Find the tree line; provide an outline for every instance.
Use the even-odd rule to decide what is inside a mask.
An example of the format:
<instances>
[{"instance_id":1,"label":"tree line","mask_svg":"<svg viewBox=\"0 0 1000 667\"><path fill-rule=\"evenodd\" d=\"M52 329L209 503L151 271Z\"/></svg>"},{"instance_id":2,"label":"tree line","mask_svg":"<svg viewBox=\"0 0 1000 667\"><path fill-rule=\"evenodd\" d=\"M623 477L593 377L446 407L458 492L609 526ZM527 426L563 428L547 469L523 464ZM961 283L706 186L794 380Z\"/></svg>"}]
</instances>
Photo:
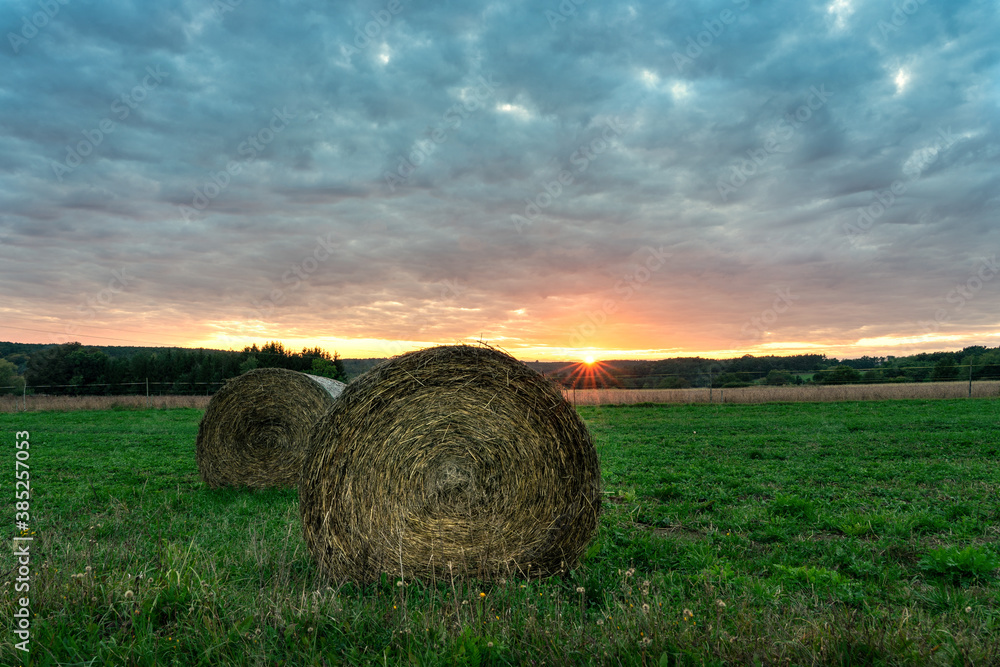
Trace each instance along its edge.
<instances>
[{"instance_id":1,"label":"tree line","mask_svg":"<svg viewBox=\"0 0 1000 667\"><path fill-rule=\"evenodd\" d=\"M269 342L259 347L255 344L238 351L174 348L92 347L73 342L59 345L43 345L0 343L0 393L22 392L27 384L28 391L50 394L145 394L147 382L159 393L189 394L214 392L228 379L255 368L283 368L341 380L345 379L343 363L336 352L332 354L318 347L294 352L279 342Z\"/></svg>"},{"instance_id":2,"label":"tree line","mask_svg":"<svg viewBox=\"0 0 1000 667\"><path fill-rule=\"evenodd\" d=\"M821 384L866 384L897 382L922 382L1000 380L1000 349L973 345L960 351L924 353L908 356L864 357L840 360L821 354L778 356L761 356L745 355L736 359L716 360L697 357L668 359L656 361L609 361L600 363L595 371L588 371L580 364L563 364L551 362L536 362L530 365L567 387L624 388L634 389L707 387L724 388L758 385Z\"/></svg>"},{"instance_id":3,"label":"tree line","mask_svg":"<svg viewBox=\"0 0 1000 667\"><path fill-rule=\"evenodd\" d=\"M292 351L279 342L248 346L239 351L176 348L92 347L76 343L49 345L0 342L0 393L21 392L27 383L27 390L50 394L145 394L147 381L156 393L212 393L226 380L256 367L278 367L348 381L345 365L355 375L370 367L375 360L346 360L319 348ZM607 361L590 368L563 362L529 362L530 366L567 387L674 388L703 387L729 388L754 385L833 384L978 380L1000 380L1000 349L975 346L958 351L925 353L900 357L888 356L838 360L822 354L747 356L725 360L691 357L649 361Z\"/></svg>"}]
</instances>

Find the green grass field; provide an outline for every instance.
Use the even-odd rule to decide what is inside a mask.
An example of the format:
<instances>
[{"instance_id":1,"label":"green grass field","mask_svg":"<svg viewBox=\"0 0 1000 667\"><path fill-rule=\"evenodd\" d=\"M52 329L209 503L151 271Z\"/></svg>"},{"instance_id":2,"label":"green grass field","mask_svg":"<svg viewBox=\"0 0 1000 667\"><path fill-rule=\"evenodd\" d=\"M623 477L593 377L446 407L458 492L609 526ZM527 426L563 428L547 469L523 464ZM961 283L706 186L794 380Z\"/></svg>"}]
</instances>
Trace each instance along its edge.
<instances>
[{"instance_id":1,"label":"green grass field","mask_svg":"<svg viewBox=\"0 0 1000 667\"><path fill-rule=\"evenodd\" d=\"M487 583L473 581L399 582L390 575L371 587L331 587L317 576L302 539L295 491L207 490L198 479L193 447L202 411L190 409L0 414L7 470L0 514L14 537L15 431L30 431L31 510L31 657L14 649L16 559L3 557L0 664L175 665L497 664L1000 665L1000 528L999 471L1000 401L962 400L740 405L677 405L580 408L597 441L607 495L599 533L580 568L554 580Z\"/></svg>"}]
</instances>

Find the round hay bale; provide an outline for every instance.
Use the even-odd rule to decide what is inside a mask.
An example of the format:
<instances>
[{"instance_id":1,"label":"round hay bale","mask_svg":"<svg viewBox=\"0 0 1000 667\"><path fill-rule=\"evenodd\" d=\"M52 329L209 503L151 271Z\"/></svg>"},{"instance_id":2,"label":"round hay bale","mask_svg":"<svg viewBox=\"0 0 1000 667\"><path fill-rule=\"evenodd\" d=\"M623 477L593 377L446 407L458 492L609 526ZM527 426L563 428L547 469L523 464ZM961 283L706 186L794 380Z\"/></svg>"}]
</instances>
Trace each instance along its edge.
<instances>
[{"instance_id":1,"label":"round hay bale","mask_svg":"<svg viewBox=\"0 0 1000 667\"><path fill-rule=\"evenodd\" d=\"M396 357L374 368L347 387L334 407L315 424L298 492L305 540L322 571L336 580L372 581L383 572L402 577L439 578L460 574L488 578L550 575L575 566L597 527L601 498L599 461L586 425L555 385L511 356L488 347L463 345L430 348Z\"/></svg>"},{"instance_id":2,"label":"round hay bale","mask_svg":"<svg viewBox=\"0 0 1000 667\"><path fill-rule=\"evenodd\" d=\"M200 423L196 446L196 457L201 479L212 488L228 486L267 487L293 487L297 485L308 443L308 435L313 424L332 407L345 385L339 381L279 368L253 369L230 380L213 396Z\"/></svg>"}]
</instances>

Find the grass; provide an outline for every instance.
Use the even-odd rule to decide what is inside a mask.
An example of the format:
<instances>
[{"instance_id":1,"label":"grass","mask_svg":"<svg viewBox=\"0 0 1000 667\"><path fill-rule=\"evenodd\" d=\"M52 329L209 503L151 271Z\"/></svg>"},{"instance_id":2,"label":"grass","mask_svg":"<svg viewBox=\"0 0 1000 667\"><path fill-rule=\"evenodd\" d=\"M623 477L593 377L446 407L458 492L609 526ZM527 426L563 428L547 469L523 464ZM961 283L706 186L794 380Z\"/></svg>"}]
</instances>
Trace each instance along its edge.
<instances>
[{"instance_id":1,"label":"grass","mask_svg":"<svg viewBox=\"0 0 1000 667\"><path fill-rule=\"evenodd\" d=\"M988 399L838 403L612 406L580 408L599 445L607 500L598 535L581 568L549 580L401 582L389 575L371 586L331 586L318 578L302 540L295 491L208 490L198 480L193 447L201 411L188 409L0 414L0 431L9 442L17 431L30 430L32 490L32 665L57 665L612 664L638 665L805 664L947 665L1000 663L1000 609L997 442L1000 403ZM0 664L23 664L8 622L0 652ZM14 560L0 560L4 589L12 591ZM15 594L0 598L0 617L13 618ZM0 508L7 525L13 526L13 501Z\"/></svg>"}]
</instances>

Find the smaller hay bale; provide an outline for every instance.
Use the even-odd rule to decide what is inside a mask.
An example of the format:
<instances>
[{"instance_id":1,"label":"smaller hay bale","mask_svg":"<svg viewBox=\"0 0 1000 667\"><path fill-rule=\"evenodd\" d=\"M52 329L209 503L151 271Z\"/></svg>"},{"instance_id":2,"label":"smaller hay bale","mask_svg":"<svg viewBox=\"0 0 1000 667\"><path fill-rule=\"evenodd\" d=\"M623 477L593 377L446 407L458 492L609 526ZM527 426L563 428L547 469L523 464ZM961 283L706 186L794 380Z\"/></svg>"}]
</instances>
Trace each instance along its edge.
<instances>
[{"instance_id":1,"label":"smaller hay bale","mask_svg":"<svg viewBox=\"0 0 1000 667\"><path fill-rule=\"evenodd\" d=\"M374 368L350 384L333 407L315 424L300 483L299 498L305 540L321 571L335 580L371 581L383 574L428 579L465 575L489 579L511 576L547 576L575 567L596 530L601 501L599 460L586 425L554 384L509 355L485 346L460 345L431 348L398 356Z\"/></svg>"},{"instance_id":2,"label":"smaller hay bale","mask_svg":"<svg viewBox=\"0 0 1000 667\"><path fill-rule=\"evenodd\" d=\"M201 478L209 487L242 486L258 488L275 487L292 487L297 486L308 443L308 435L313 424L332 407L346 385L338 381L280 368L253 369L230 380L213 396L200 423L196 446L196 458Z\"/></svg>"}]
</instances>

